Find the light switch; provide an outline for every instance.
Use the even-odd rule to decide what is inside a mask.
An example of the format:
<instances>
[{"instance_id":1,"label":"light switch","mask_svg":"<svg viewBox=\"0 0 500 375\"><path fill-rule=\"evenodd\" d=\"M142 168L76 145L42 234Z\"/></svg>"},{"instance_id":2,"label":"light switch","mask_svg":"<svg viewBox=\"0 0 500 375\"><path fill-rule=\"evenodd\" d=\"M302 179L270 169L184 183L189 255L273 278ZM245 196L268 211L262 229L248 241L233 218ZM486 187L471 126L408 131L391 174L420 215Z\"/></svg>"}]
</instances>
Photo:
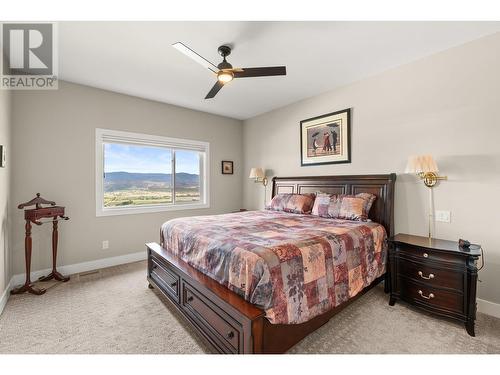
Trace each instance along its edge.
<instances>
[{"instance_id":1,"label":"light switch","mask_svg":"<svg viewBox=\"0 0 500 375\"><path fill-rule=\"evenodd\" d=\"M435 218L436 222L443 222L450 223L451 219L451 213L450 211L436 210L435 213Z\"/></svg>"}]
</instances>

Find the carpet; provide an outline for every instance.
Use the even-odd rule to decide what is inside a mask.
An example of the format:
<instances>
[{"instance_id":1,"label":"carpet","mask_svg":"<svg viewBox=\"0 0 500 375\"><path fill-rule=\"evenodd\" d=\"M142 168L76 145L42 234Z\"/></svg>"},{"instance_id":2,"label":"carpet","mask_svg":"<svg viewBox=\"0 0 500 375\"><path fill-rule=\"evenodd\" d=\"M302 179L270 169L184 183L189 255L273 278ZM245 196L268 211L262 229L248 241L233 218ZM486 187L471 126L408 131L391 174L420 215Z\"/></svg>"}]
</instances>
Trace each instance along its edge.
<instances>
[{"instance_id":1,"label":"carpet","mask_svg":"<svg viewBox=\"0 0 500 375\"><path fill-rule=\"evenodd\" d=\"M44 283L49 288L43 296L35 296L27 294L11 296L3 313L0 317L0 353L94 354L188 354L210 353L210 348L166 299L158 291L147 289L146 272L146 262L142 261L72 276L68 283ZM390 307L381 287L375 287L334 317L326 324L293 347L288 353L473 353L500 353L500 320L480 313L476 322L476 338L468 336L462 324L434 317L402 303Z\"/></svg>"}]
</instances>

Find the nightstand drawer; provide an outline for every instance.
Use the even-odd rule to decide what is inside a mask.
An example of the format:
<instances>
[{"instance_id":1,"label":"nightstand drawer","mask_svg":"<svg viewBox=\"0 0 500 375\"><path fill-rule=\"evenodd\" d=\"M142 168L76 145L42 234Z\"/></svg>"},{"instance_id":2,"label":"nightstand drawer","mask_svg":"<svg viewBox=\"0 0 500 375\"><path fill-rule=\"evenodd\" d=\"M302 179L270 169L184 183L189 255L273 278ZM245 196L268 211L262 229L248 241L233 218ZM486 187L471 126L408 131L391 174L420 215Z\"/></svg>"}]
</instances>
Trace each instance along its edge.
<instances>
[{"instance_id":1,"label":"nightstand drawer","mask_svg":"<svg viewBox=\"0 0 500 375\"><path fill-rule=\"evenodd\" d=\"M453 289L461 293L464 287L464 277L461 272L442 268L437 268L430 266L424 262L416 262L404 259L398 259L398 274L422 283L424 283L430 287L445 288Z\"/></svg>"},{"instance_id":2,"label":"nightstand drawer","mask_svg":"<svg viewBox=\"0 0 500 375\"><path fill-rule=\"evenodd\" d=\"M431 307L442 309L461 314L464 314L463 295L455 292L438 289L419 283L406 279L400 277L399 282L402 295L406 296L405 300L410 298L410 302Z\"/></svg>"},{"instance_id":3,"label":"nightstand drawer","mask_svg":"<svg viewBox=\"0 0 500 375\"><path fill-rule=\"evenodd\" d=\"M399 256L422 261L431 261L444 262L458 264L464 264L464 258L449 253L436 251L423 248L415 246L398 244L396 247L396 252Z\"/></svg>"}]
</instances>

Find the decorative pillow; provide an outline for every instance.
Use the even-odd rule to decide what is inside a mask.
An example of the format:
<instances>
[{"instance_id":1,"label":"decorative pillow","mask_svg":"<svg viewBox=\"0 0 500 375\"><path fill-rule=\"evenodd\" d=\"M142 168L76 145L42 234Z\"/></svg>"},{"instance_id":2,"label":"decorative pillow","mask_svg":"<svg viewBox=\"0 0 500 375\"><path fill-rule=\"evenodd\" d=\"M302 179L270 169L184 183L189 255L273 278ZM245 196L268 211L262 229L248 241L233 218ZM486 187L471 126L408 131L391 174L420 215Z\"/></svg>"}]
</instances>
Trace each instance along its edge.
<instances>
[{"instance_id":1,"label":"decorative pillow","mask_svg":"<svg viewBox=\"0 0 500 375\"><path fill-rule=\"evenodd\" d=\"M349 220L366 221L368 218L369 211L376 198L375 195L367 193L362 193L355 195L347 195L345 194L333 195L322 193L317 193L311 214L323 217L345 219Z\"/></svg>"},{"instance_id":2,"label":"decorative pillow","mask_svg":"<svg viewBox=\"0 0 500 375\"><path fill-rule=\"evenodd\" d=\"M315 194L299 194L284 193L275 195L268 206L265 208L269 210L280 211L302 214L307 214L311 213L315 198Z\"/></svg>"},{"instance_id":3,"label":"decorative pillow","mask_svg":"<svg viewBox=\"0 0 500 375\"><path fill-rule=\"evenodd\" d=\"M361 198L365 200L364 213L366 216L367 219L372 206L376 199L376 195L369 193L359 193L355 195L357 196L355 197Z\"/></svg>"}]
</instances>

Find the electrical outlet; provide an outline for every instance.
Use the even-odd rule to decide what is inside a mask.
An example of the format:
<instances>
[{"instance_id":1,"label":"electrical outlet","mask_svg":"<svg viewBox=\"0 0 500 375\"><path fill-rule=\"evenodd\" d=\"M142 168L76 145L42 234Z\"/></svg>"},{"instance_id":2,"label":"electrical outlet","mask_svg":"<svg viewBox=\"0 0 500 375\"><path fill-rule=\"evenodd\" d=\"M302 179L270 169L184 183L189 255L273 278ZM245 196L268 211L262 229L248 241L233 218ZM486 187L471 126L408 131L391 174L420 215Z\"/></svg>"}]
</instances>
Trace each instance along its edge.
<instances>
[{"instance_id":1,"label":"electrical outlet","mask_svg":"<svg viewBox=\"0 0 500 375\"><path fill-rule=\"evenodd\" d=\"M435 213L435 218L436 222L443 222L450 223L451 219L451 215L450 211L436 210Z\"/></svg>"},{"instance_id":2,"label":"electrical outlet","mask_svg":"<svg viewBox=\"0 0 500 375\"><path fill-rule=\"evenodd\" d=\"M107 240L103 241L102 242L102 250L109 249L109 241Z\"/></svg>"}]
</instances>

